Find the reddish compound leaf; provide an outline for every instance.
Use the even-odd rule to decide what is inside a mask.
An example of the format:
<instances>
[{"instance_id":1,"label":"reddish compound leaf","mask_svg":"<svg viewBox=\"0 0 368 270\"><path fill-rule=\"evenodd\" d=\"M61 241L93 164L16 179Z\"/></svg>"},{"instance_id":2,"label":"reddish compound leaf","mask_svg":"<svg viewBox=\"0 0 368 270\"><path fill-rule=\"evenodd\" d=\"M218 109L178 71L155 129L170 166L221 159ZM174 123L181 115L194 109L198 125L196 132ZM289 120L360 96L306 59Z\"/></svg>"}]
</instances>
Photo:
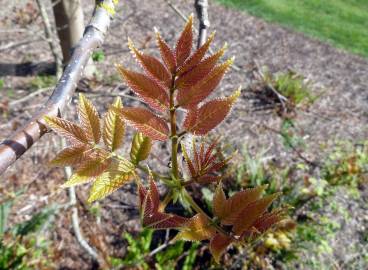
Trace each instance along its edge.
<instances>
[{"instance_id":1,"label":"reddish compound leaf","mask_svg":"<svg viewBox=\"0 0 368 270\"><path fill-rule=\"evenodd\" d=\"M205 176L201 176L196 179L196 182L200 184L206 184L215 183L220 181L222 177L221 176L209 175L203 175Z\"/></svg>"},{"instance_id":2,"label":"reddish compound leaf","mask_svg":"<svg viewBox=\"0 0 368 270\"><path fill-rule=\"evenodd\" d=\"M202 101L211 94L214 89L218 86L224 75L229 68L233 62L233 59L229 59L224 63L214 68L209 74L196 84L188 89L183 88L179 89L178 93L177 98L178 105L183 106L191 106L196 105Z\"/></svg>"},{"instance_id":3,"label":"reddish compound leaf","mask_svg":"<svg viewBox=\"0 0 368 270\"><path fill-rule=\"evenodd\" d=\"M149 188L150 197L152 201L153 208L152 209L153 212L157 212L159 209L160 200L159 193L157 187L155 183L152 175L150 175Z\"/></svg>"},{"instance_id":4,"label":"reddish compound leaf","mask_svg":"<svg viewBox=\"0 0 368 270\"><path fill-rule=\"evenodd\" d=\"M193 86L208 74L215 66L218 61L224 53L226 50L226 45L227 47L226 43L225 46L217 52L211 56L205 59L193 68L187 72L178 77L178 78L175 83L178 89L186 89L192 86Z\"/></svg>"},{"instance_id":5,"label":"reddish compound leaf","mask_svg":"<svg viewBox=\"0 0 368 270\"><path fill-rule=\"evenodd\" d=\"M104 144L110 149L108 150L114 151L119 148L122 144L125 131L125 125L121 118L119 117L119 113L116 112L116 110L120 110L122 107L122 103L120 97L118 97L113 104L109 109L104 118L103 138Z\"/></svg>"},{"instance_id":6,"label":"reddish compound leaf","mask_svg":"<svg viewBox=\"0 0 368 270\"><path fill-rule=\"evenodd\" d=\"M169 105L169 97L167 93L167 89L162 85L155 80L143 74L136 72L127 70L121 66L117 66L118 70L123 78L131 89L139 96L150 106L154 109L159 111L164 112L168 109Z\"/></svg>"},{"instance_id":7,"label":"reddish compound leaf","mask_svg":"<svg viewBox=\"0 0 368 270\"><path fill-rule=\"evenodd\" d=\"M55 158L50 162L50 165L57 166L74 166L80 164L86 156L86 150L87 152L90 148L86 147L86 145L73 145L73 146L66 148L59 152Z\"/></svg>"},{"instance_id":8,"label":"reddish compound leaf","mask_svg":"<svg viewBox=\"0 0 368 270\"><path fill-rule=\"evenodd\" d=\"M181 146L183 154L185 160L190 173L191 173L192 177L194 175L196 175L196 169L193 164L193 163L190 158L186 149L185 145L182 142Z\"/></svg>"},{"instance_id":9,"label":"reddish compound leaf","mask_svg":"<svg viewBox=\"0 0 368 270\"><path fill-rule=\"evenodd\" d=\"M83 129L78 125L67 120L57 117L47 117L46 115L45 120L50 127L61 136L62 136L66 138L72 142L70 143L77 144L88 144L89 142L87 135Z\"/></svg>"},{"instance_id":10,"label":"reddish compound leaf","mask_svg":"<svg viewBox=\"0 0 368 270\"><path fill-rule=\"evenodd\" d=\"M198 64L202 59L205 55L209 48L214 38L215 34L215 32L213 32L204 44L191 55L190 57L178 71L178 74L179 76L185 73L190 70Z\"/></svg>"},{"instance_id":11,"label":"reddish compound leaf","mask_svg":"<svg viewBox=\"0 0 368 270\"><path fill-rule=\"evenodd\" d=\"M145 218L143 222L143 224L147 227L154 229L159 229L178 228L180 227L188 220L185 218L177 215L158 212L155 213L155 214Z\"/></svg>"},{"instance_id":12,"label":"reddish compound leaf","mask_svg":"<svg viewBox=\"0 0 368 270\"><path fill-rule=\"evenodd\" d=\"M220 99L216 99L208 102L200 107L198 111L199 116L197 122L191 126L186 130L197 135L205 135L223 121L230 111L233 104L240 95L240 88L231 96L227 98Z\"/></svg>"},{"instance_id":13,"label":"reddish compound leaf","mask_svg":"<svg viewBox=\"0 0 368 270\"><path fill-rule=\"evenodd\" d=\"M222 187L222 183L221 182L217 185L213 199L213 209L214 215L218 217L220 220L223 219L224 216L228 214L227 209L228 211L226 196L224 192ZM238 208L240 208L240 205L237 205ZM234 209L229 209L230 211Z\"/></svg>"},{"instance_id":14,"label":"reddish compound leaf","mask_svg":"<svg viewBox=\"0 0 368 270\"><path fill-rule=\"evenodd\" d=\"M172 74L176 71L176 62L175 55L171 49L164 40L163 40L158 32L156 32L156 38L158 46L160 50L161 56L166 66Z\"/></svg>"},{"instance_id":15,"label":"reddish compound leaf","mask_svg":"<svg viewBox=\"0 0 368 270\"><path fill-rule=\"evenodd\" d=\"M134 127L148 137L152 138L151 139L164 141L164 140L168 139L169 129L166 122L161 118L149 111L145 109L141 108L123 108L119 111L120 115Z\"/></svg>"},{"instance_id":16,"label":"reddish compound leaf","mask_svg":"<svg viewBox=\"0 0 368 270\"><path fill-rule=\"evenodd\" d=\"M199 241L206 240L211 238L216 234L216 230L215 229L210 223L207 217L202 214L196 214L196 215L189 219L183 226L180 231L175 238L177 240L195 241Z\"/></svg>"},{"instance_id":17,"label":"reddish compound leaf","mask_svg":"<svg viewBox=\"0 0 368 270\"><path fill-rule=\"evenodd\" d=\"M233 230L237 235L240 235L245 231L251 228L252 224L261 216L262 216L272 202L277 198L279 194L275 194L269 195L261 199L255 201L249 204L244 208L242 210L238 215L238 216L234 223Z\"/></svg>"},{"instance_id":18,"label":"reddish compound leaf","mask_svg":"<svg viewBox=\"0 0 368 270\"><path fill-rule=\"evenodd\" d=\"M142 210L144 204L146 203L145 201L146 197L148 198L147 194L149 193L147 191L142 184L139 184L138 186L138 190L139 204Z\"/></svg>"},{"instance_id":19,"label":"reddish compound leaf","mask_svg":"<svg viewBox=\"0 0 368 270\"><path fill-rule=\"evenodd\" d=\"M128 41L128 45L138 62L139 62L146 72L166 85L169 85L171 81L171 75L165 66L156 58L142 53L135 48L131 40L129 39Z\"/></svg>"},{"instance_id":20,"label":"reddish compound leaf","mask_svg":"<svg viewBox=\"0 0 368 270\"><path fill-rule=\"evenodd\" d=\"M216 262L219 263L221 257L231 243L232 241L233 240L229 237L220 233L217 233L216 236L211 239L210 244L210 251Z\"/></svg>"},{"instance_id":21,"label":"reddish compound leaf","mask_svg":"<svg viewBox=\"0 0 368 270\"><path fill-rule=\"evenodd\" d=\"M187 107L187 112L184 120L183 127L183 128L188 129L196 123L198 119L198 107L196 106L192 106L188 108Z\"/></svg>"},{"instance_id":22,"label":"reddish compound leaf","mask_svg":"<svg viewBox=\"0 0 368 270\"><path fill-rule=\"evenodd\" d=\"M142 222L144 226L155 229L159 229L178 228L182 226L186 223L188 219L177 215L171 214L166 213L159 211L159 203L160 205L159 194L156 185L153 179L152 175L150 175L150 187L148 191L141 185L139 187L139 191L140 205L142 216Z\"/></svg>"},{"instance_id":23,"label":"reddish compound leaf","mask_svg":"<svg viewBox=\"0 0 368 270\"><path fill-rule=\"evenodd\" d=\"M233 225L236 221L240 212L241 212L244 207L260 198L261 195L267 186L263 184L262 186L258 186L254 188L250 188L236 193L228 199L224 205L224 209L222 215L217 215L221 220L222 224L229 225Z\"/></svg>"},{"instance_id":24,"label":"reddish compound leaf","mask_svg":"<svg viewBox=\"0 0 368 270\"><path fill-rule=\"evenodd\" d=\"M192 47L193 39L193 33L192 28L193 20L193 16L191 15L188 20L187 24L186 24L184 29L181 34L176 45L175 52L176 59L177 63L177 66L180 67L190 55Z\"/></svg>"},{"instance_id":25,"label":"reddish compound leaf","mask_svg":"<svg viewBox=\"0 0 368 270\"><path fill-rule=\"evenodd\" d=\"M282 215L283 215L283 210L279 209L271 212L267 213L264 214L255 221L252 225L259 233L263 233L270 229L272 226L284 219Z\"/></svg>"},{"instance_id":26,"label":"reddish compound leaf","mask_svg":"<svg viewBox=\"0 0 368 270\"><path fill-rule=\"evenodd\" d=\"M207 149L203 140L198 148L194 139L193 140L192 153L192 157L189 156L186 148L183 142L182 145L183 155L192 178L196 183L206 184L214 182L218 182L222 177L215 175L221 167L223 167L231 158L231 157L224 160L219 160L218 152L212 153L218 143L218 140L214 140Z\"/></svg>"},{"instance_id":27,"label":"reddish compound leaf","mask_svg":"<svg viewBox=\"0 0 368 270\"><path fill-rule=\"evenodd\" d=\"M78 113L80 121L82 127L85 131L89 141L93 143L98 144L100 140L101 136L100 123L100 119L97 111L95 107L83 94L79 94L79 100Z\"/></svg>"}]
</instances>

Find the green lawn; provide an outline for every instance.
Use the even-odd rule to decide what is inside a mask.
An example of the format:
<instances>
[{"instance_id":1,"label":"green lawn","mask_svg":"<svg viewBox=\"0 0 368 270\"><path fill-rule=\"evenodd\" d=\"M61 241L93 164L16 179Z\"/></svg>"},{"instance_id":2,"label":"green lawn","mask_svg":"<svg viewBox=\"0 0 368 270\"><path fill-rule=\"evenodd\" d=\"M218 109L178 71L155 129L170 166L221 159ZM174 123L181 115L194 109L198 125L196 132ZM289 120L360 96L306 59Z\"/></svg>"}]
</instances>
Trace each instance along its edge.
<instances>
[{"instance_id":1,"label":"green lawn","mask_svg":"<svg viewBox=\"0 0 368 270\"><path fill-rule=\"evenodd\" d=\"M344 48L354 53L368 57L368 0L216 0L221 3L239 9L246 10L253 15L261 17L269 21L279 23L318 38L329 41L337 47Z\"/></svg>"}]
</instances>

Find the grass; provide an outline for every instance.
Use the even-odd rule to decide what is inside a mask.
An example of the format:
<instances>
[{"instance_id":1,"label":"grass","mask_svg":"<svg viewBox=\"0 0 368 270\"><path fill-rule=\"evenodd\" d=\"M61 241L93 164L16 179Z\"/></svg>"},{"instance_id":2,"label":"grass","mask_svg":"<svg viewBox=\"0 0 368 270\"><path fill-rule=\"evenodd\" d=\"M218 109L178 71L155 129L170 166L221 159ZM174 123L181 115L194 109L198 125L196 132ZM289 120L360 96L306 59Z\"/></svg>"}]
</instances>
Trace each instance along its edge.
<instances>
[{"instance_id":1,"label":"grass","mask_svg":"<svg viewBox=\"0 0 368 270\"><path fill-rule=\"evenodd\" d=\"M263 18L268 21L279 23L330 43L339 48L343 48L353 53L368 57L368 0L216 0L225 5L242 10L246 10L251 14Z\"/></svg>"}]
</instances>

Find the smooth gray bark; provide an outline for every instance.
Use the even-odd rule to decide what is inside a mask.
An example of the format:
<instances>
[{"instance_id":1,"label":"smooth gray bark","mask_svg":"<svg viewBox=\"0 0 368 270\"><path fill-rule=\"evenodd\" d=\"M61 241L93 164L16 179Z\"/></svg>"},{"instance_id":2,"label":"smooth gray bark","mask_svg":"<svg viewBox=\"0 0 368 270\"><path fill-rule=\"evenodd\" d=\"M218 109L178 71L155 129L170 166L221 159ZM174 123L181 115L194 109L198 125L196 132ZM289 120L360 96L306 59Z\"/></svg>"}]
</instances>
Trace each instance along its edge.
<instances>
[{"instance_id":1,"label":"smooth gray bark","mask_svg":"<svg viewBox=\"0 0 368 270\"><path fill-rule=\"evenodd\" d=\"M56 116L60 115L68 101L70 100L75 91L77 84L80 79L94 49L102 44L111 21L111 13L101 6L101 2L112 7L110 8L114 9L114 5L112 0L105 0L99 2L95 9L91 20L85 29L84 35L75 48L73 52L70 60L57 84L55 89L49 99L42 107L39 112L34 115L29 121L8 138L0 144L0 175L32 146L37 141L48 131L44 119L45 116Z\"/></svg>"}]
</instances>

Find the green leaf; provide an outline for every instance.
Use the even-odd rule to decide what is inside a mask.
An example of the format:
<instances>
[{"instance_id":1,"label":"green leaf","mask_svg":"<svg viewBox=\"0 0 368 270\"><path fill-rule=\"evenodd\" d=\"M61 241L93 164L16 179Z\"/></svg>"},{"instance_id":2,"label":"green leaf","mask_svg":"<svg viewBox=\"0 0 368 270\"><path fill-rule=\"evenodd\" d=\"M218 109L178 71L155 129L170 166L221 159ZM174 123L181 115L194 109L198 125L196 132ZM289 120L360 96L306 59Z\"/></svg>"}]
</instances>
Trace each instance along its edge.
<instances>
[{"instance_id":1,"label":"green leaf","mask_svg":"<svg viewBox=\"0 0 368 270\"><path fill-rule=\"evenodd\" d=\"M7 225L8 215L13 204L13 200L11 199L12 200L8 200L0 204L0 240L7 228Z\"/></svg>"},{"instance_id":2,"label":"green leaf","mask_svg":"<svg viewBox=\"0 0 368 270\"><path fill-rule=\"evenodd\" d=\"M145 136L141 133L136 133L133 138L131 150L130 155L132 163L136 165L141 161L146 159L148 156L150 152L152 145L152 140L148 137Z\"/></svg>"},{"instance_id":3,"label":"green leaf","mask_svg":"<svg viewBox=\"0 0 368 270\"><path fill-rule=\"evenodd\" d=\"M189 250L188 249L188 254L185 258L185 261L184 261L182 270L190 270L194 268L194 266L198 250L199 244L200 243L192 243L192 244Z\"/></svg>"},{"instance_id":4,"label":"green leaf","mask_svg":"<svg viewBox=\"0 0 368 270\"><path fill-rule=\"evenodd\" d=\"M13 229L13 233L18 236L24 236L30 233L36 232L40 230L45 223L47 223L48 220L52 218L52 217L56 212L56 208L54 207L49 207L51 208L46 208L33 215L31 219L22 223L16 225Z\"/></svg>"}]
</instances>

